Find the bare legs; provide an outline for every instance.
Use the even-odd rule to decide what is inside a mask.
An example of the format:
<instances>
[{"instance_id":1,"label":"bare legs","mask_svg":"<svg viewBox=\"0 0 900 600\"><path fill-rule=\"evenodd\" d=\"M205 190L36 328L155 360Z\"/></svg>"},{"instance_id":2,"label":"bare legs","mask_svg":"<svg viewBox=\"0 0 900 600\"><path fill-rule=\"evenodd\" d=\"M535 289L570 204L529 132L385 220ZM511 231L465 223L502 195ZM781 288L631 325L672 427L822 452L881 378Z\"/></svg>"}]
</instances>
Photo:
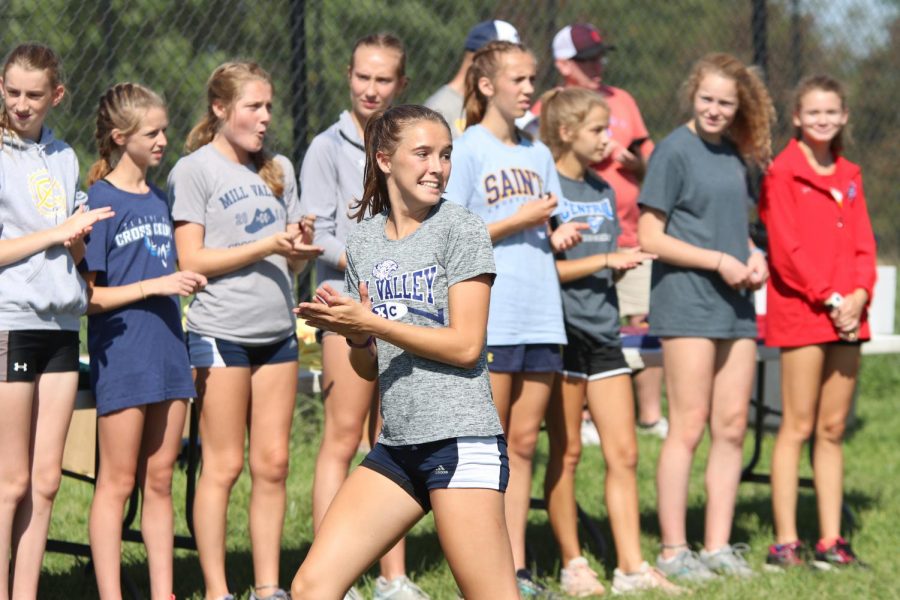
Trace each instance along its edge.
<instances>
[{"instance_id":1,"label":"bare legs","mask_svg":"<svg viewBox=\"0 0 900 600\"><path fill-rule=\"evenodd\" d=\"M297 366L296 361L252 367L229 367L197 369L197 389L201 399L200 432L202 441L203 465L196 492L194 510L195 535L208 598L216 598L228 593L225 569L225 539L227 508L231 489L243 468L244 438L249 428L249 460L252 483L250 506L250 535L253 552L254 586L278 585L279 579L279 559L285 504L285 482L288 470L289 438L296 393Z\"/></svg>"},{"instance_id":2,"label":"bare legs","mask_svg":"<svg viewBox=\"0 0 900 600\"><path fill-rule=\"evenodd\" d=\"M716 340L703 338L668 338L663 340L663 356L669 402L670 431L661 449L657 473L658 502L662 542L666 547L687 543L686 520L689 476L694 453L709 422L712 441L706 471L707 498L704 543L707 550L716 550L728 544L741 469L742 446L754 372L756 346L753 339ZM664 548L662 554L665 559L674 556L678 549Z\"/></svg>"},{"instance_id":3,"label":"bare legs","mask_svg":"<svg viewBox=\"0 0 900 600\"><path fill-rule=\"evenodd\" d=\"M100 471L91 507L90 526L91 549L100 598L121 599L120 559L122 520L125 505L137 481L142 489L142 533L147 551L151 585L151 597L157 600L166 600L171 597L173 585L173 537L174 523L171 489L173 468L179 452L187 403L183 400L172 400L143 406L125 409L99 418Z\"/></svg>"},{"instance_id":4,"label":"bare legs","mask_svg":"<svg viewBox=\"0 0 900 600\"><path fill-rule=\"evenodd\" d=\"M324 335L322 342L323 363L322 392L325 411L324 428L316 463L313 487L313 530L317 532L328 508L347 476L351 462L356 454L363 435L366 417L378 403L377 382L370 382L358 376L350 364L347 343L342 335ZM381 573L388 580L405 575L405 544L402 538L381 560ZM374 435L370 435L369 444L374 444Z\"/></svg>"},{"instance_id":5,"label":"bare legs","mask_svg":"<svg viewBox=\"0 0 900 600\"><path fill-rule=\"evenodd\" d=\"M592 419L600 431L603 452L606 463L605 496L619 562L618 567L625 573L637 571L643 562L639 538L639 516L636 472L637 462L637 444L634 425L635 419L630 377L626 374L588 382L583 379L558 377L554 395L547 412L547 423L550 442L550 450L545 485L545 493L550 521L560 548L563 566L582 554L577 532L577 516L575 498L575 475L581 452L580 429L582 407L586 392Z\"/></svg>"},{"instance_id":6,"label":"bare legs","mask_svg":"<svg viewBox=\"0 0 900 600\"><path fill-rule=\"evenodd\" d=\"M842 443L846 420L850 409L860 361L860 347L835 344L783 349L781 355L783 418L774 449L772 461L772 498L775 523L776 543L783 544L799 539L796 525L797 477L802 446L815 431L815 444L813 460L814 475L821 539L834 539L840 535L840 527L843 479L843 460Z\"/></svg>"},{"instance_id":7,"label":"bare legs","mask_svg":"<svg viewBox=\"0 0 900 600\"><path fill-rule=\"evenodd\" d=\"M526 568L525 545L525 534L531 494L532 472L532 461L540 428L548 405L554 373L492 373L490 375L494 401L507 438L510 474L505 500L506 520L516 570Z\"/></svg>"},{"instance_id":8,"label":"bare legs","mask_svg":"<svg viewBox=\"0 0 900 600\"><path fill-rule=\"evenodd\" d=\"M340 600L353 583L378 557L394 545L424 514L421 506L395 483L368 468L361 467L354 470L340 489L323 520L309 552L293 581L291 592L295 600ZM439 538L454 577L467 600L510 600L519 598L504 520L502 495L498 491L478 489L440 489L430 493Z\"/></svg>"}]
</instances>

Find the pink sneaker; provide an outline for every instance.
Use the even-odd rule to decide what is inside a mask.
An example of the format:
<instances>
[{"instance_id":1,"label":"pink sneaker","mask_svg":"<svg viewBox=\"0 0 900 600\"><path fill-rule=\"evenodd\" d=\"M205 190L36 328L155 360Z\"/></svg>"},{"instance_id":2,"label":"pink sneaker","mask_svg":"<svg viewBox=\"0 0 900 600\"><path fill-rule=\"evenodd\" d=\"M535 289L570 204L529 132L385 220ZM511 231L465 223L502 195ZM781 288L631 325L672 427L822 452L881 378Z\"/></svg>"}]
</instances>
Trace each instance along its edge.
<instances>
[{"instance_id":1,"label":"pink sneaker","mask_svg":"<svg viewBox=\"0 0 900 600\"><path fill-rule=\"evenodd\" d=\"M583 557L578 557L569 561L566 567L561 569L560 576L561 585L566 594L570 596L579 598L604 594L605 590L599 579L598 574L590 568L587 560Z\"/></svg>"}]
</instances>

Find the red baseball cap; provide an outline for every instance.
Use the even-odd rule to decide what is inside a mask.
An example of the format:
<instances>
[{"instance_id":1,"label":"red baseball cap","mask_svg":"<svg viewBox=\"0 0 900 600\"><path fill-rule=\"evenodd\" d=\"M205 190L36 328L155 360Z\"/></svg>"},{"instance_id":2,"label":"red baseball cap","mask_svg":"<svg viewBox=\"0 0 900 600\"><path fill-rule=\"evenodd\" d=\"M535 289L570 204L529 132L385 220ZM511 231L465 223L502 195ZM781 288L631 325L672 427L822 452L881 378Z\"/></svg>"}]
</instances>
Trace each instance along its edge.
<instances>
[{"instance_id":1,"label":"red baseball cap","mask_svg":"<svg viewBox=\"0 0 900 600\"><path fill-rule=\"evenodd\" d=\"M597 58L607 51L615 49L615 46L605 43L599 31L592 25L584 23L576 23L563 28L554 36L552 44L554 59L588 60Z\"/></svg>"}]
</instances>

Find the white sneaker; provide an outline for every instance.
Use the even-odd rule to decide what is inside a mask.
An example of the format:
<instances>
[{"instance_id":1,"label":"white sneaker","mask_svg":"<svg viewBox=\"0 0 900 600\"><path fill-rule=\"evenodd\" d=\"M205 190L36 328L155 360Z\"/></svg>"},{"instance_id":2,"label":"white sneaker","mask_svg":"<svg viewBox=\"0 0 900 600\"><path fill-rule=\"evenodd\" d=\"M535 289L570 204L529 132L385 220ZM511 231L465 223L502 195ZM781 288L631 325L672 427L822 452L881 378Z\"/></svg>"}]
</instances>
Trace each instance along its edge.
<instances>
[{"instance_id":1,"label":"white sneaker","mask_svg":"<svg viewBox=\"0 0 900 600\"><path fill-rule=\"evenodd\" d=\"M614 595L624 594L653 589L658 589L670 594L682 594L686 590L669 581L659 569L653 568L645 561L637 572L631 573L625 573L618 568L614 570L613 582L611 589Z\"/></svg>"},{"instance_id":2,"label":"white sneaker","mask_svg":"<svg viewBox=\"0 0 900 600\"><path fill-rule=\"evenodd\" d=\"M561 586L568 596L577 598L600 595L604 593L604 588L602 584L599 580L598 574L590 568L588 561L583 557L578 557L570 560L566 567L560 570L560 578Z\"/></svg>"},{"instance_id":3,"label":"white sneaker","mask_svg":"<svg viewBox=\"0 0 900 600\"><path fill-rule=\"evenodd\" d=\"M363 596L360 593L354 586L344 596L343 600L364 600Z\"/></svg>"},{"instance_id":4,"label":"white sneaker","mask_svg":"<svg viewBox=\"0 0 900 600\"><path fill-rule=\"evenodd\" d=\"M378 577L375 583L375 592L372 600L430 600L430 596L404 575L391 580L388 580L382 576Z\"/></svg>"},{"instance_id":5,"label":"white sneaker","mask_svg":"<svg viewBox=\"0 0 900 600\"><path fill-rule=\"evenodd\" d=\"M583 419L581 425L580 433L581 441L583 446L600 446L601 442L598 431L592 420L588 419Z\"/></svg>"},{"instance_id":6,"label":"white sneaker","mask_svg":"<svg viewBox=\"0 0 900 600\"><path fill-rule=\"evenodd\" d=\"M668 436L669 425L668 421L665 417L661 417L659 420L651 424L644 424L639 422L637 426L637 430L639 434L649 435L664 439Z\"/></svg>"},{"instance_id":7,"label":"white sneaker","mask_svg":"<svg viewBox=\"0 0 900 600\"><path fill-rule=\"evenodd\" d=\"M740 543L726 546L712 552L701 550L699 557L701 562L710 570L720 575L733 576L743 578L749 578L755 576L754 572L745 559L743 555L751 550L747 544Z\"/></svg>"}]
</instances>

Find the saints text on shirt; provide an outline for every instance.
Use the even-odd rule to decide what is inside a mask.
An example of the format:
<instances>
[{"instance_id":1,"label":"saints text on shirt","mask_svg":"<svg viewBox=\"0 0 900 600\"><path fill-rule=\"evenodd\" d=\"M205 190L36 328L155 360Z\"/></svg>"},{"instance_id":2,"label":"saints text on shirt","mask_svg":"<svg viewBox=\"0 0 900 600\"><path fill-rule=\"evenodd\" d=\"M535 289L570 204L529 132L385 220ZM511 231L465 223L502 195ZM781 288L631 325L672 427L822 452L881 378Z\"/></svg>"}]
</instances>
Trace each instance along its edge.
<instances>
[{"instance_id":1,"label":"saints text on shirt","mask_svg":"<svg viewBox=\"0 0 900 600\"><path fill-rule=\"evenodd\" d=\"M538 197L543 195L543 182L539 174L532 170L516 168L506 168L490 174L483 178L485 202L490 205L514 197Z\"/></svg>"}]
</instances>

